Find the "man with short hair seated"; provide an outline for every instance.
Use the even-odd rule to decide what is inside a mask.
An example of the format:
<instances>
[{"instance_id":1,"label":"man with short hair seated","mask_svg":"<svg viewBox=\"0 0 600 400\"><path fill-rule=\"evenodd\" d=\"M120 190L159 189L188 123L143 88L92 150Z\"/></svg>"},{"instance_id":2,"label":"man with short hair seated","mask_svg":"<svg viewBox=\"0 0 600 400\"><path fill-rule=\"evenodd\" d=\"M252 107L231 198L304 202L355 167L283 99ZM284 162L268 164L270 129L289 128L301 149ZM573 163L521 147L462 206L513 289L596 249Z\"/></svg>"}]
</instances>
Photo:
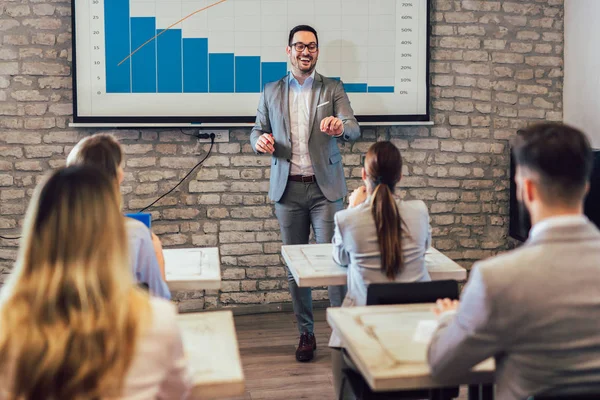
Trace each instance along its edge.
<instances>
[{"instance_id":1,"label":"man with short hair seated","mask_svg":"<svg viewBox=\"0 0 600 400\"><path fill-rule=\"evenodd\" d=\"M440 322L429 346L428 359L433 377L442 382L458 377L483 360L494 356L496 361L496 398L521 400L531 395L544 393L563 394L583 393L600 389L600 230L582 214L592 166L592 155L589 143L583 133L569 126L558 124L540 124L518 132L513 148L516 166L516 180L519 203L530 212L532 226L528 240L520 248L475 264L460 301L438 300L437 306Z\"/></svg>"}]
</instances>

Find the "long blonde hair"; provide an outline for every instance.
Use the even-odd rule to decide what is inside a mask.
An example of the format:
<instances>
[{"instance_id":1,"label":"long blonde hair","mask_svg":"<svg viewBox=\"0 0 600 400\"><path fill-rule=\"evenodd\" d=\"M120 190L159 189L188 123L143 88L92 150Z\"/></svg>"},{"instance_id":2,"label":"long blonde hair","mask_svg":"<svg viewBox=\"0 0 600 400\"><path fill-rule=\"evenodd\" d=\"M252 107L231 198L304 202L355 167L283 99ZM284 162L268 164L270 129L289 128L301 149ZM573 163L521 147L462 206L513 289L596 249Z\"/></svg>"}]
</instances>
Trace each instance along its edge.
<instances>
[{"instance_id":1,"label":"long blonde hair","mask_svg":"<svg viewBox=\"0 0 600 400\"><path fill-rule=\"evenodd\" d=\"M367 152L365 159L364 166L368 182L372 189L371 210L376 227L377 235L381 256L381 271L389 280L393 280L403 269L404 265L402 253L402 234L400 213L393 195L395 185L401 180L402 158L399 151L394 144L388 141L381 141L372 145Z\"/></svg>"},{"instance_id":2,"label":"long blonde hair","mask_svg":"<svg viewBox=\"0 0 600 400\"><path fill-rule=\"evenodd\" d=\"M28 209L19 256L14 270L3 290L4 294L0 308L0 368L10 371L7 389L12 399L23 400L43 398L56 400L95 399L119 394L134 354L136 339L150 315L149 297L134 286L128 263L128 248L124 220L119 210L119 195L113 182L100 171L91 167L80 166L61 169L52 174L46 182L38 187Z\"/></svg>"}]
</instances>

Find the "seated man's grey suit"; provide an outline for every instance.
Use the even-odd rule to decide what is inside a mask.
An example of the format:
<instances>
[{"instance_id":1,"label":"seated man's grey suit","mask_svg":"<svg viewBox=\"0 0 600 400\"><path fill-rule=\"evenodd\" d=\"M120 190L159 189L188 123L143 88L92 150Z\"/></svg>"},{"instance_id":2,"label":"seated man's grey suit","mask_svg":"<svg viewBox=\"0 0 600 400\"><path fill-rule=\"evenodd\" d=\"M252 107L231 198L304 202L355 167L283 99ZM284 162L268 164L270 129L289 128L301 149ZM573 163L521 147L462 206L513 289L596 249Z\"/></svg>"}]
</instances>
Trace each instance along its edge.
<instances>
[{"instance_id":1,"label":"seated man's grey suit","mask_svg":"<svg viewBox=\"0 0 600 400\"><path fill-rule=\"evenodd\" d=\"M494 355L496 362L497 400L521 400L530 395L556 391L557 386L562 388L561 393L585 391L600 385L600 232L587 218L582 217L558 218L542 221L533 228L539 228L521 248L475 264L461 298L460 306L454 317L442 318L430 345L428 356L433 376L441 382L459 376L481 361Z\"/></svg>"}]
</instances>

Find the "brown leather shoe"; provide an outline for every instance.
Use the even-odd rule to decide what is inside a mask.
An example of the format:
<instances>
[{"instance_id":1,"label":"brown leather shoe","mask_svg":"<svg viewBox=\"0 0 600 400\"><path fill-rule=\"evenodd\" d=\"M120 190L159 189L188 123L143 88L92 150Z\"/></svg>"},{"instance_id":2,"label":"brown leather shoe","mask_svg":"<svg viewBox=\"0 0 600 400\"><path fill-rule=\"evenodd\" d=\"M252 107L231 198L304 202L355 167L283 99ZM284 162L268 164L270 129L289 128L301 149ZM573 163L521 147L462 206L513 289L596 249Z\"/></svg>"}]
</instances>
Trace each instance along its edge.
<instances>
[{"instance_id":1,"label":"brown leather shoe","mask_svg":"<svg viewBox=\"0 0 600 400\"><path fill-rule=\"evenodd\" d=\"M302 362L306 362L312 360L314 356L314 352L317 348L316 341L315 337L313 333L301 333L300 339L298 347L296 351L296 360Z\"/></svg>"}]
</instances>

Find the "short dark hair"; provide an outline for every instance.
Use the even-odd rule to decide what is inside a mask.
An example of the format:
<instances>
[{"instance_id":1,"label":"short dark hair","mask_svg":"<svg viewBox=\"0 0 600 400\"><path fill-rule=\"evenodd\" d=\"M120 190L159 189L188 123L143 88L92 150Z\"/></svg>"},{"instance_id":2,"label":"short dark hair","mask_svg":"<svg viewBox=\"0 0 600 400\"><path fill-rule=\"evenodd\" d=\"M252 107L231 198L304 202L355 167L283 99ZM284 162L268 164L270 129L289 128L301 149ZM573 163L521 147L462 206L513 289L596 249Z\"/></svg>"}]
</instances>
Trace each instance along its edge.
<instances>
[{"instance_id":1,"label":"short dark hair","mask_svg":"<svg viewBox=\"0 0 600 400\"><path fill-rule=\"evenodd\" d=\"M313 33L315 36L317 45L319 44L318 37L316 30L312 27L308 25L299 25L292 28L292 29L289 34L288 42L288 46L291 46L293 38L296 32L305 31Z\"/></svg>"},{"instance_id":2,"label":"short dark hair","mask_svg":"<svg viewBox=\"0 0 600 400\"><path fill-rule=\"evenodd\" d=\"M550 204L557 203L571 205L582 202L585 196L586 186L589 181L593 164L593 156L589 141L581 131L568 125L557 123L541 123L519 130L513 142L513 154L516 165L529 170L538 175L541 194L544 201Z\"/></svg>"}]
</instances>

